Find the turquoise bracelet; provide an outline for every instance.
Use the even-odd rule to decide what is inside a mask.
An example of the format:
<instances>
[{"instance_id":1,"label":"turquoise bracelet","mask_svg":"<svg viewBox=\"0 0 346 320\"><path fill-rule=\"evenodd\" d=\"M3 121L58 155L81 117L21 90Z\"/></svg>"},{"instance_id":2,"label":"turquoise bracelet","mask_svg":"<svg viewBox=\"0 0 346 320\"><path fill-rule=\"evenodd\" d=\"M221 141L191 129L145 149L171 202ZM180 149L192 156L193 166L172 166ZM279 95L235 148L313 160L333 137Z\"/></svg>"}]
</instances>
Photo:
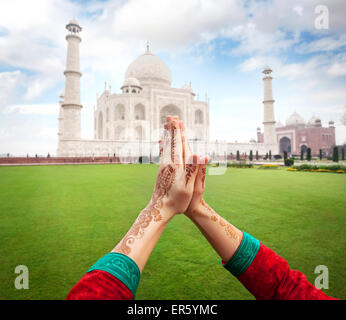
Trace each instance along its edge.
<instances>
[{"instance_id":1,"label":"turquoise bracelet","mask_svg":"<svg viewBox=\"0 0 346 320\"><path fill-rule=\"evenodd\" d=\"M241 243L239 247L231 259L227 263L223 265L227 270L237 277L246 271L256 256L260 247L260 241L256 239L247 233L243 231L243 238Z\"/></svg>"},{"instance_id":2,"label":"turquoise bracelet","mask_svg":"<svg viewBox=\"0 0 346 320\"><path fill-rule=\"evenodd\" d=\"M107 254L98 260L88 271L98 270L105 271L111 274L117 278L126 285L129 290L133 293L134 299L139 282L140 278L140 271L136 263L132 259L125 255L118 253L111 252Z\"/></svg>"}]
</instances>

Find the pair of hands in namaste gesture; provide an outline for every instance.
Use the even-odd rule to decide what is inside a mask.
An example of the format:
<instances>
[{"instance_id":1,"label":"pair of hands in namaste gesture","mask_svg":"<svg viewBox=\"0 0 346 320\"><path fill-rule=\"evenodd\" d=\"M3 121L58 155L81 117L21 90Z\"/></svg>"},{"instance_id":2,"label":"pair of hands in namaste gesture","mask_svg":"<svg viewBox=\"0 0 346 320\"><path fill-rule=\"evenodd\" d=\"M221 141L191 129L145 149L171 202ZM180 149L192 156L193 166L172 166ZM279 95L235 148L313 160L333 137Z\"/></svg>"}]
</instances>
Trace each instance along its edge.
<instances>
[{"instance_id":1,"label":"pair of hands in namaste gesture","mask_svg":"<svg viewBox=\"0 0 346 320\"><path fill-rule=\"evenodd\" d=\"M198 212L203 203L202 195L204 191L205 187L206 164L208 163L208 157L200 157L192 153L186 136L186 132L184 124L177 116L168 116L166 124L164 126L164 140L160 142L160 160L158 173L156 183L151 202L155 204L162 205L162 209L160 213L164 219L171 219L175 214L184 213L188 216Z\"/></svg>"},{"instance_id":2,"label":"pair of hands in namaste gesture","mask_svg":"<svg viewBox=\"0 0 346 320\"><path fill-rule=\"evenodd\" d=\"M223 260L228 261L240 244L243 234L214 211L210 206L206 204L202 197L205 187L206 166L208 162L208 157L199 157L191 152L183 122L177 116L168 116L164 128L164 140L160 142L160 160L156 182L150 202L141 212L127 233L112 251L127 255L136 262L140 270L143 270L144 266L166 225L176 214L185 213L199 229Z\"/></svg>"}]
</instances>

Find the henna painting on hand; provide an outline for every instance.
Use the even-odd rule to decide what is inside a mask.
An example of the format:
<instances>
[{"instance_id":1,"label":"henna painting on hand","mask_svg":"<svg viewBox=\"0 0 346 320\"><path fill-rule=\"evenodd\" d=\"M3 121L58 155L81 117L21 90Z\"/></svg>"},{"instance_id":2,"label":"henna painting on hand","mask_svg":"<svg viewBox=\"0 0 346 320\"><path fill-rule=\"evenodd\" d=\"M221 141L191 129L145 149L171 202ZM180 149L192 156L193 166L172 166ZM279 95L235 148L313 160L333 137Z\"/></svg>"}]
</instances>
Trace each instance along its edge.
<instances>
[{"instance_id":1,"label":"henna painting on hand","mask_svg":"<svg viewBox=\"0 0 346 320\"><path fill-rule=\"evenodd\" d=\"M202 170L202 189L206 188L205 187L205 183L206 171L206 167L203 167Z\"/></svg>"},{"instance_id":2,"label":"henna painting on hand","mask_svg":"<svg viewBox=\"0 0 346 320\"><path fill-rule=\"evenodd\" d=\"M187 185L192 175L196 170L197 169L197 165L195 164L187 164L185 168L185 178L186 178L185 182L185 186Z\"/></svg>"},{"instance_id":3,"label":"henna painting on hand","mask_svg":"<svg viewBox=\"0 0 346 320\"><path fill-rule=\"evenodd\" d=\"M167 165L158 174L153 196L149 204L140 214L130 229L121 242L116 246L115 250L127 255L131 252L131 246L135 240L143 237L145 229L149 226L152 221L158 222L163 219L160 211L163 205L162 199L167 196L170 189L175 179L176 173L176 169L171 165Z\"/></svg>"},{"instance_id":4,"label":"henna painting on hand","mask_svg":"<svg viewBox=\"0 0 346 320\"><path fill-rule=\"evenodd\" d=\"M176 140L176 136L174 130L175 130L173 126L170 128L171 132L171 159L174 164L175 162L175 156Z\"/></svg>"},{"instance_id":5,"label":"henna painting on hand","mask_svg":"<svg viewBox=\"0 0 346 320\"><path fill-rule=\"evenodd\" d=\"M224 219L217 214L216 213L210 206L206 204L203 198L202 197L201 203L204 208L211 214L211 220L215 222L219 222L220 227L224 227L227 235L228 236L233 239L238 240L239 240L239 236L238 235L230 223L229 223Z\"/></svg>"}]
</instances>

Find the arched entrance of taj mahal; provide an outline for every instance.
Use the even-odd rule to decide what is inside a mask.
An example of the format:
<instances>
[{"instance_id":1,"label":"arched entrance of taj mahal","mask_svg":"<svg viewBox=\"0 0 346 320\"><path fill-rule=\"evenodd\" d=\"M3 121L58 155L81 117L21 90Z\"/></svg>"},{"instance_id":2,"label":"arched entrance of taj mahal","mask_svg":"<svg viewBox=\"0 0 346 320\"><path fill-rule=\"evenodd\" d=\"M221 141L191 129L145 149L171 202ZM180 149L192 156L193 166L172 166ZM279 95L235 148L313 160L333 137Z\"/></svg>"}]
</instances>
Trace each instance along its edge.
<instances>
[{"instance_id":1,"label":"arched entrance of taj mahal","mask_svg":"<svg viewBox=\"0 0 346 320\"><path fill-rule=\"evenodd\" d=\"M291 141L288 137L284 137L280 139L280 154L282 154L286 151L287 153L291 153Z\"/></svg>"},{"instance_id":2,"label":"arched entrance of taj mahal","mask_svg":"<svg viewBox=\"0 0 346 320\"><path fill-rule=\"evenodd\" d=\"M173 104L171 104L164 106L160 111L160 125L164 124L166 121L166 117L169 115L173 116L177 116L180 118L178 119L184 120L182 116L182 112L180 108Z\"/></svg>"}]
</instances>

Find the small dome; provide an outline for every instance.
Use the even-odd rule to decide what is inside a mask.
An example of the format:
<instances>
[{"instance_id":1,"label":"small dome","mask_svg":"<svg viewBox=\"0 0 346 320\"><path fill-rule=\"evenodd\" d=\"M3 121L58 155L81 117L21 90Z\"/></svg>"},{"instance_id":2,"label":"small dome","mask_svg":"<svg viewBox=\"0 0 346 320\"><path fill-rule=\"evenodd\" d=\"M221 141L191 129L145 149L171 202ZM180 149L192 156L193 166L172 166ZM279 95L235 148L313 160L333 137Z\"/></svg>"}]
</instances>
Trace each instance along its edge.
<instances>
[{"instance_id":1,"label":"small dome","mask_svg":"<svg viewBox=\"0 0 346 320\"><path fill-rule=\"evenodd\" d=\"M70 20L69 24L79 25L79 24L77 20L73 18L73 19Z\"/></svg>"},{"instance_id":2,"label":"small dome","mask_svg":"<svg viewBox=\"0 0 346 320\"><path fill-rule=\"evenodd\" d=\"M122 87L121 86L121 90L122 88L128 86L137 87L141 87L139 82L138 79L131 77L126 79L125 80Z\"/></svg>"},{"instance_id":3,"label":"small dome","mask_svg":"<svg viewBox=\"0 0 346 320\"><path fill-rule=\"evenodd\" d=\"M148 84L171 86L171 74L170 70L166 64L155 55L148 51L147 51L131 63L128 67L125 74L125 79L132 78L137 78L142 85Z\"/></svg>"},{"instance_id":4,"label":"small dome","mask_svg":"<svg viewBox=\"0 0 346 320\"><path fill-rule=\"evenodd\" d=\"M310 127L311 126L320 125L321 124L321 120L320 119L313 116L307 123Z\"/></svg>"},{"instance_id":5,"label":"small dome","mask_svg":"<svg viewBox=\"0 0 346 320\"><path fill-rule=\"evenodd\" d=\"M268 75L272 72L272 70L268 65L266 66L265 66L263 71L262 72L263 74Z\"/></svg>"},{"instance_id":6,"label":"small dome","mask_svg":"<svg viewBox=\"0 0 346 320\"><path fill-rule=\"evenodd\" d=\"M305 121L303 117L301 117L298 113L294 112L286 121L286 124L287 126L292 125L305 125Z\"/></svg>"}]
</instances>

